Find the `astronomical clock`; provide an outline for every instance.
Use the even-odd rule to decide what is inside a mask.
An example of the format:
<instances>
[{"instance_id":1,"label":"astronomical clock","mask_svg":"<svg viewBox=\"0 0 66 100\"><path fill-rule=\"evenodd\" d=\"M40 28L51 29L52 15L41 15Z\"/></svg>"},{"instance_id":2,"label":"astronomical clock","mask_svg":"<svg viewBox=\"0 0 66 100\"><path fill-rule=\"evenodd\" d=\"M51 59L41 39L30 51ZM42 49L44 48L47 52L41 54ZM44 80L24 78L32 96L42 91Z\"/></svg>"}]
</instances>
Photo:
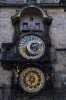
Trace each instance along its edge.
<instances>
[{"instance_id":1,"label":"astronomical clock","mask_svg":"<svg viewBox=\"0 0 66 100\"><path fill-rule=\"evenodd\" d=\"M44 42L40 37L33 35L29 34L31 35L26 35L20 39L19 46L19 52L21 55L22 56L27 59L37 59L44 55L45 49L45 43Z\"/></svg>"},{"instance_id":2,"label":"astronomical clock","mask_svg":"<svg viewBox=\"0 0 66 100\"><path fill-rule=\"evenodd\" d=\"M5 53L5 57L3 61L2 60L2 65L4 69L7 69L12 70L11 86L12 92L13 95L29 93L27 94L37 94L44 91L49 91L49 88L51 88L51 84L50 86L51 80L51 75L52 71L50 55L51 39L50 40L49 30L50 24L51 26L52 19L48 14L38 7L30 5L30 6L25 7L17 14L11 17L12 23L12 24L14 27L14 33L12 41L12 43L3 43L2 45L4 52L2 53ZM37 15L37 20L36 18ZM41 13L41 17L40 15Z\"/></svg>"},{"instance_id":3,"label":"astronomical clock","mask_svg":"<svg viewBox=\"0 0 66 100\"><path fill-rule=\"evenodd\" d=\"M43 72L44 71L42 71L38 68L35 67L37 66L33 67L29 67L24 69L21 73L19 79L20 85L23 90L30 93L35 93L39 91L44 87L45 83L45 76Z\"/></svg>"}]
</instances>

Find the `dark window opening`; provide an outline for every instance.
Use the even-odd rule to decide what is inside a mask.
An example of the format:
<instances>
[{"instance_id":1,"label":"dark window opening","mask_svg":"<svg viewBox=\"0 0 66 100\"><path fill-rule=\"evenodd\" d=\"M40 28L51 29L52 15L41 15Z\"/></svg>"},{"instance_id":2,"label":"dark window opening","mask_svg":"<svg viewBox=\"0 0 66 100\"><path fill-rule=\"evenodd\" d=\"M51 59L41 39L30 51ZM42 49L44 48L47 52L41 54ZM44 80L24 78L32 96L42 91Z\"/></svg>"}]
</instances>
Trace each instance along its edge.
<instances>
[{"instance_id":1,"label":"dark window opening","mask_svg":"<svg viewBox=\"0 0 66 100\"><path fill-rule=\"evenodd\" d=\"M23 23L23 29L28 29L28 23Z\"/></svg>"},{"instance_id":2,"label":"dark window opening","mask_svg":"<svg viewBox=\"0 0 66 100\"><path fill-rule=\"evenodd\" d=\"M6 49L5 59L7 60L11 59L12 55L12 54L10 49Z\"/></svg>"},{"instance_id":3,"label":"dark window opening","mask_svg":"<svg viewBox=\"0 0 66 100\"><path fill-rule=\"evenodd\" d=\"M40 23L35 23L35 29L40 29Z\"/></svg>"}]
</instances>

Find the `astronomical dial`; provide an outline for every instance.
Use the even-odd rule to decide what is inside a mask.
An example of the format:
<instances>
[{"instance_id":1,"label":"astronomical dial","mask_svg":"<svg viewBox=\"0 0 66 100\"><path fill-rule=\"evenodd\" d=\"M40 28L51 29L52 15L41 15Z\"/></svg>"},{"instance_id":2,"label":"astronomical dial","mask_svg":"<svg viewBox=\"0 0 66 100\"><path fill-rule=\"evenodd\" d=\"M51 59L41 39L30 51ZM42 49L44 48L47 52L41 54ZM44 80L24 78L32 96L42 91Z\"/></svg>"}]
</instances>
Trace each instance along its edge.
<instances>
[{"instance_id":1,"label":"astronomical dial","mask_svg":"<svg viewBox=\"0 0 66 100\"><path fill-rule=\"evenodd\" d=\"M28 92L32 93L33 91L33 93L36 92L40 91L44 86L45 84L45 75L44 74L40 69L32 67L31 67L24 69L21 73L19 79L20 85L24 91L25 90L27 92Z\"/></svg>"},{"instance_id":2,"label":"astronomical dial","mask_svg":"<svg viewBox=\"0 0 66 100\"><path fill-rule=\"evenodd\" d=\"M19 47L19 51L22 56L27 59L37 59L43 55L45 50L45 45L42 39L38 37L33 35L28 35L30 36L25 36L20 40Z\"/></svg>"}]
</instances>

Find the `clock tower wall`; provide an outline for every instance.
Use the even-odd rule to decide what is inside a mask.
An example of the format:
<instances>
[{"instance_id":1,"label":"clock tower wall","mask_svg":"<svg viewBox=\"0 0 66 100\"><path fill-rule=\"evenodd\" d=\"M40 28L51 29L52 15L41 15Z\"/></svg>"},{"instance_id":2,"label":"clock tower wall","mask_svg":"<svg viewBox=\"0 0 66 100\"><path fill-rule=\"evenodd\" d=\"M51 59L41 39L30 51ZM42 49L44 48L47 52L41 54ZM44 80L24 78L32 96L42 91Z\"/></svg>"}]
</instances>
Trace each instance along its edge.
<instances>
[{"instance_id":1,"label":"clock tower wall","mask_svg":"<svg viewBox=\"0 0 66 100\"><path fill-rule=\"evenodd\" d=\"M66 18L66 12L64 12L64 9L58 8L57 9L53 8L54 9L43 8L43 12L46 9L50 16L51 15L53 19L51 26L50 27L49 35L50 33L52 47L51 48L51 53L52 67L55 74L55 80L54 85L55 89L62 89L62 85L65 80L66 82L66 20L65 22ZM12 26L11 21L11 16L13 16L16 12L17 8L20 12L21 8L18 9L17 7L15 8L8 8L10 9L4 8L6 9L2 8L0 10L0 27L1 25L0 29L0 49L1 47L0 51L1 53L0 53L2 56L2 51L3 51L1 43L2 45L3 41L5 43L11 43L12 41L12 40L14 33L14 26ZM33 25L33 28L35 28L35 23L40 23L40 29L43 31L44 31L44 26L43 22L42 17L36 14L29 14L29 12L26 16L26 14L23 14L23 16L20 16L20 31L23 30L24 26L23 28L24 23L28 23L28 28L29 29L30 27L29 26L32 25ZM8 74L9 76L9 73L5 70L2 69L2 67L0 67L1 74L0 75L6 75ZM7 84L5 79L5 81L0 80L0 84L2 81L3 83L8 85L8 82ZM41 34L42 32L38 32ZM36 32L37 34L39 33L37 32ZM9 79L11 78L9 77L8 77ZM31 21L30 19L31 17ZM33 21L32 19L33 17ZM24 33L23 31L22 33ZM11 76L11 73L10 74ZM2 79L2 76L1 77Z\"/></svg>"}]
</instances>

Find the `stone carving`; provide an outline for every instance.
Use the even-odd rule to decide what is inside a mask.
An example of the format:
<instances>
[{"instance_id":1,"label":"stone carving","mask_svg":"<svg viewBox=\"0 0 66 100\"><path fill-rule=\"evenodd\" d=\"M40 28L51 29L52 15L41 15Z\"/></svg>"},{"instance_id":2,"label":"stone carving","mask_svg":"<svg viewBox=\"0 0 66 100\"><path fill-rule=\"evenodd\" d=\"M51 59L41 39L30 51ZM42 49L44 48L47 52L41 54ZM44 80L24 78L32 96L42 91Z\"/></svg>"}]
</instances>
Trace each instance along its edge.
<instances>
[{"instance_id":1,"label":"stone carving","mask_svg":"<svg viewBox=\"0 0 66 100\"><path fill-rule=\"evenodd\" d=\"M36 0L27 0L27 4L30 5L31 4L35 4L36 2Z\"/></svg>"}]
</instances>

